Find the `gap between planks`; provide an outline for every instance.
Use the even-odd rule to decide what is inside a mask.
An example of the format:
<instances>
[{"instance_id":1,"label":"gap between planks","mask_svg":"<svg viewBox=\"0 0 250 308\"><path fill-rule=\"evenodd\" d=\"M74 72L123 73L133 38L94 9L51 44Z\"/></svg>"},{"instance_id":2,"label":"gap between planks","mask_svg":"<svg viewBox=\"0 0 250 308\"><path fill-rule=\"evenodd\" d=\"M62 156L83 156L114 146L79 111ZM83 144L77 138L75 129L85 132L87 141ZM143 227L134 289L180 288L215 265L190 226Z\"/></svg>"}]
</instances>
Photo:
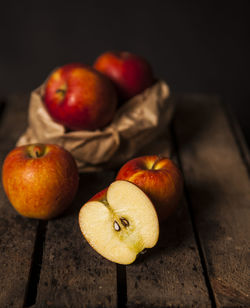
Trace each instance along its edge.
<instances>
[{"instance_id":1,"label":"gap between planks","mask_svg":"<svg viewBox=\"0 0 250 308\"><path fill-rule=\"evenodd\" d=\"M125 308L127 305L127 282L126 271L126 267L127 266L118 264L116 265L117 279L117 308Z\"/></svg>"},{"instance_id":2,"label":"gap between planks","mask_svg":"<svg viewBox=\"0 0 250 308\"><path fill-rule=\"evenodd\" d=\"M48 221L44 221L40 220L38 225L37 230L34 248L30 270L30 272L26 291L23 308L27 308L33 306L36 302L38 284L39 284L41 268L42 266L42 262L44 246L46 234L47 229Z\"/></svg>"}]
</instances>

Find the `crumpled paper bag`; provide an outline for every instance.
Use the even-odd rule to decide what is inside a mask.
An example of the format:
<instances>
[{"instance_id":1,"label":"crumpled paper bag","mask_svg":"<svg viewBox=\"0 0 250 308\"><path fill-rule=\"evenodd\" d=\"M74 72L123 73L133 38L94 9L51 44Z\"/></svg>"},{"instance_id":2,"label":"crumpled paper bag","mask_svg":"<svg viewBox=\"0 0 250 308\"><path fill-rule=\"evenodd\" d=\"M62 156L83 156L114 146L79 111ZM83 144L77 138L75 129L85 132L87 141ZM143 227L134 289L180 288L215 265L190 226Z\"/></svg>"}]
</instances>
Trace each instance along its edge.
<instances>
[{"instance_id":1,"label":"crumpled paper bag","mask_svg":"<svg viewBox=\"0 0 250 308\"><path fill-rule=\"evenodd\" d=\"M170 94L169 87L164 81L160 80L140 94L134 97L125 103L118 109L112 122L102 130L88 131L67 131L65 127L55 122L48 113L44 104L43 99L45 84L43 84L32 92L29 103L28 126L27 131L18 139L17 146L33 143L52 143L60 145L70 152L75 157L79 172L96 171L102 170L106 168L116 168L126 161L132 158L140 149L153 140L165 129L172 117L174 107Z\"/></svg>"}]
</instances>

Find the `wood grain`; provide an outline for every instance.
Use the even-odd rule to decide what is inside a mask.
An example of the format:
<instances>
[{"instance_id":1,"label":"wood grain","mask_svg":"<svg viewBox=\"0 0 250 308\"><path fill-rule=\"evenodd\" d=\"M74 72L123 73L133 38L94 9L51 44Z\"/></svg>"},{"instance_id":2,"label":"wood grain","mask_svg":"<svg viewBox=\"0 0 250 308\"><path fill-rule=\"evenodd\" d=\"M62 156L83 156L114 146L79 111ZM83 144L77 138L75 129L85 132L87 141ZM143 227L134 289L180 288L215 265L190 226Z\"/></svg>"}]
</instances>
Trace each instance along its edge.
<instances>
[{"instance_id":1,"label":"wood grain","mask_svg":"<svg viewBox=\"0 0 250 308\"><path fill-rule=\"evenodd\" d=\"M249 256L250 248L250 185L246 167L243 161L224 112L217 97L211 96L191 95L184 97L180 97L176 116L175 129L179 146L180 156L185 176L196 225L205 257L210 281L215 297L217 307L250 307L250 273L249 266L250 260Z\"/></svg>"},{"instance_id":2,"label":"wood grain","mask_svg":"<svg viewBox=\"0 0 250 308\"><path fill-rule=\"evenodd\" d=\"M0 268L0 307L22 307L25 300L26 289L28 282L36 233L37 221L24 218L17 214L8 201L1 184L0 191ZM0 164L2 168L3 161L8 152L15 147L15 143L20 134L25 130L27 123L27 114L26 109L28 101L28 96L11 96L6 103L6 108L4 115L1 119L0 134Z\"/></svg>"},{"instance_id":3,"label":"wood grain","mask_svg":"<svg viewBox=\"0 0 250 308\"><path fill-rule=\"evenodd\" d=\"M109 172L103 173L90 173L81 175L78 194L71 210L61 217L49 222L46 236L46 240L43 258L43 262L38 290L37 305L39 307L116 307L117 301L117 291L116 264L108 261L94 251L82 236L78 222L78 214L81 206L91 197L96 193L109 185L114 178L114 172Z\"/></svg>"},{"instance_id":4,"label":"wood grain","mask_svg":"<svg viewBox=\"0 0 250 308\"><path fill-rule=\"evenodd\" d=\"M202 269L189 215L184 195L182 201L177 211L165 223L160 226L160 238L156 247L150 250L144 255L140 257L134 264L127 266L127 292L128 307L178 307L183 305L187 307L195 306L200 307L210 307L210 301L207 289L203 275ZM166 157L170 157L174 147L171 146L170 133L166 131L166 134L162 136L152 144L141 154L160 154Z\"/></svg>"}]
</instances>

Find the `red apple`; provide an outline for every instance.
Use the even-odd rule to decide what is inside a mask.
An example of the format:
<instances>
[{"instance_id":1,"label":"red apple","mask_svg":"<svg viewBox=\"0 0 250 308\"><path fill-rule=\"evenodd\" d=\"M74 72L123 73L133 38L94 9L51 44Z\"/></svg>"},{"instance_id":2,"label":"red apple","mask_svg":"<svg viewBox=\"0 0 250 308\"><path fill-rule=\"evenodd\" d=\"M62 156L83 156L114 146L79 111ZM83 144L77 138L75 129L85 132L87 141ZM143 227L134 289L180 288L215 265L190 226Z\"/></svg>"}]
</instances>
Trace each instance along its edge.
<instances>
[{"instance_id":1,"label":"red apple","mask_svg":"<svg viewBox=\"0 0 250 308\"><path fill-rule=\"evenodd\" d=\"M109 79L92 68L78 63L74 63L63 66L55 70L49 77L45 87L44 101L48 111L52 118L57 122L72 130L93 130L102 128L108 124L114 116L117 104L117 96L115 88Z\"/></svg>"},{"instance_id":2,"label":"red apple","mask_svg":"<svg viewBox=\"0 0 250 308\"><path fill-rule=\"evenodd\" d=\"M159 221L154 206L146 194L134 184L127 181L114 181L110 186L94 196L81 208L79 215L79 222L80 228L85 238L92 247L101 255L111 261L121 264L130 264L136 259L137 255L146 248L150 248L156 245L159 235Z\"/></svg>"},{"instance_id":3,"label":"red apple","mask_svg":"<svg viewBox=\"0 0 250 308\"><path fill-rule=\"evenodd\" d=\"M12 150L5 159L2 170L2 181L5 192L10 202L19 214L29 218L48 219L55 217L60 214L70 205L74 198L78 188L78 184L79 180L77 167L74 159L70 153L57 145L32 144L18 147Z\"/></svg>"},{"instance_id":4,"label":"red apple","mask_svg":"<svg viewBox=\"0 0 250 308\"><path fill-rule=\"evenodd\" d=\"M156 155L144 156L133 159L124 164L119 171L116 178L118 180L127 180L135 184L147 194L155 206L160 221L165 220L173 211L176 207L182 194L183 186L183 181L181 173L175 164L169 158L160 157Z\"/></svg>"},{"instance_id":5,"label":"red apple","mask_svg":"<svg viewBox=\"0 0 250 308\"><path fill-rule=\"evenodd\" d=\"M124 51L120 52L108 52L104 53L98 57L94 64L94 68L104 74L108 76L114 83L117 87L119 93L122 99L126 100L140 93L152 85L154 81L153 74L150 64L146 60L141 57L134 54L127 52Z\"/></svg>"}]
</instances>

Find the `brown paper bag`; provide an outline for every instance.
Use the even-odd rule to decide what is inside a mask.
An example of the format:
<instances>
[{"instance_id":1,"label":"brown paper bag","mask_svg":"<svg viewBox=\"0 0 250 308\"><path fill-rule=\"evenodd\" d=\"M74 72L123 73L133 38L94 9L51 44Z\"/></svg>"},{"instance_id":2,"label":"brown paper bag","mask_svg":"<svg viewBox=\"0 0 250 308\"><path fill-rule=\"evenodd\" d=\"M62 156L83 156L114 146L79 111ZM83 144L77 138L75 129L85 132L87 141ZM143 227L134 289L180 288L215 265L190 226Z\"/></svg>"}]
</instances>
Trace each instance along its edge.
<instances>
[{"instance_id":1,"label":"brown paper bag","mask_svg":"<svg viewBox=\"0 0 250 308\"><path fill-rule=\"evenodd\" d=\"M31 93L29 105L29 125L26 131L20 138L17 143L18 146L33 143L54 143L59 145L71 152L75 159L80 172L101 170L105 168L113 168L117 167L134 156L139 150L158 136L166 127L172 117L173 109L173 102L169 97L169 86L163 81L159 81L151 87L147 89L142 93L129 100L118 109L112 122L102 130L90 131L73 131L67 132L65 127L55 122L48 113L43 102L44 84Z\"/></svg>"}]
</instances>

